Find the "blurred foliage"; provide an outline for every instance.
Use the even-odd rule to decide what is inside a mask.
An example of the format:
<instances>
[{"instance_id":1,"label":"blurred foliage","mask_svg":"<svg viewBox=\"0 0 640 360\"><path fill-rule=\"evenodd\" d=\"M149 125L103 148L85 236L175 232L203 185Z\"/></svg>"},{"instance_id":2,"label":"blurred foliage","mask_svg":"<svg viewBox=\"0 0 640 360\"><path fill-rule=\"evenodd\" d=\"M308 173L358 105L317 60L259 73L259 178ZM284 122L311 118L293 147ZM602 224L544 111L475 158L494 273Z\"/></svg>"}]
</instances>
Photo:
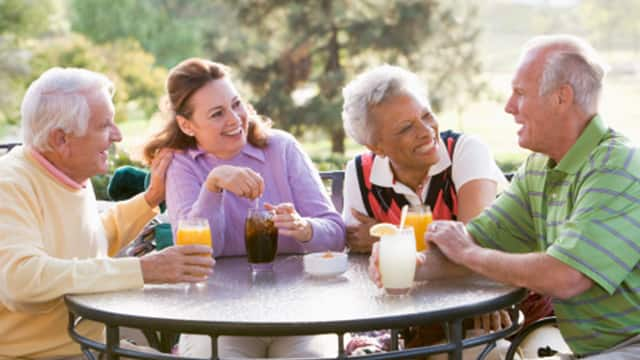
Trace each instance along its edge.
<instances>
[{"instance_id":1,"label":"blurred foliage","mask_svg":"<svg viewBox=\"0 0 640 360\"><path fill-rule=\"evenodd\" d=\"M22 37L40 34L49 30L56 15L58 9L55 2L51 0L0 0L0 35L4 36L10 34Z\"/></svg>"},{"instance_id":2,"label":"blurred foliage","mask_svg":"<svg viewBox=\"0 0 640 360\"><path fill-rule=\"evenodd\" d=\"M115 83L116 121L126 121L130 110L139 109L149 116L157 110L158 98L162 95L167 72L166 68L155 65L155 58L144 50L134 38L126 37L102 44L97 45L82 35L68 32L65 2L53 0L0 0L0 73L8 75L0 77L0 127L4 123L15 124L19 123L19 104L26 87L45 70L53 66L66 67L81 67L104 73Z\"/></svg>"},{"instance_id":3,"label":"blurred foliage","mask_svg":"<svg viewBox=\"0 0 640 360\"><path fill-rule=\"evenodd\" d=\"M28 63L31 54L22 47L29 39L54 30L59 9L53 0L0 0L0 126L7 124L16 124L19 119L19 109L20 97L16 94L22 94L26 87L24 79L31 72Z\"/></svg>"},{"instance_id":4,"label":"blurred foliage","mask_svg":"<svg viewBox=\"0 0 640 360\"><path fill-rule=\"evenodd\" d=\"M71 18L72 30L84 34L93 41L100 44L127 38L134 38L139 41L143 48L154 55L160 65L169 68L188 57L197 56L211 57L203 52L207 44L218 38L228 38L233 35L223 35L236 32L231 30L234 24L229 7L232 3L203 0L191 0L187 1L177 0L71 0ZM226 43L221 46L229 47Z\"/></svg>"},{"instance_id":5,"label":"blurred foliage","mask_svg":"<svg viewBox=\"0 0 640 360\"><path fill-rule=\"evenodd\" d=\"M145 52L135 39L124 39L101 45L96 45L82 35L72 34L63 37L49 38L46 42L37 44L32 50L34 55L31 63L33 70L31 81L53 65L63 67L80 67L103 73L114 82L116 90L114 100L116 107L116 122L126 121L128 116L127 105L132 103L149 115L157 109L158 98L163 94L163 86L167 73L166 68L155 66L153 56Z\"/></svg>"},{"instance_id":6,"label":"blurred foliage","mask_svg":"<svg viewBox=\"0 0 640 360\"><path fill-rule=\"evenodd\" d=\"M92 183L97 200L111 200L108 195L107 188L110 179L115 170L122 166L129 165L141 168L145 167L142 163L132 160L127 152L115 146L110 151L108 173L103 175L98 175L91 178Z\"/></svg>"},{"instance_id":7,"label":"blurred foliage","mask_svg":"<svg viewBox=\"0 0 640 360\"><path fill-rule=\"evenodd\" d=\"M318 171L339 170L345 170L346 164L350 158L342 154L336 153L332 153L328 155L312 155L311 158L312 161L315 165Z\"/></svg>"}]
</instances>

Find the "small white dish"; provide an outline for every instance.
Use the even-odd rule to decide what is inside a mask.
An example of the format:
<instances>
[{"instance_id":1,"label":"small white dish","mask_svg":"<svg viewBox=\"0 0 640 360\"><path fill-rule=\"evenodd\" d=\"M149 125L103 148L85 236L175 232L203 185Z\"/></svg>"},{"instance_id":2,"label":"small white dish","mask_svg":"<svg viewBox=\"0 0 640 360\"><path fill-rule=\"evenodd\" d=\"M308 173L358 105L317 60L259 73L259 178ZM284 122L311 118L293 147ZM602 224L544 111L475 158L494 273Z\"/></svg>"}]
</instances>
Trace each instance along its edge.
<instances>
[{"instance_id":1,"label":"small white dish","mask_svg":"<svg viewBox=\"0 0 640 360\"><path fill-rule=\"evenodd\" d=\"M325 252L321 252L308 254L303 257L304 271L315 277L333 277L344 273L348 268L348 257L346 253L338 252L332 252L329 251Z\"/></svg>"}]
</instances>

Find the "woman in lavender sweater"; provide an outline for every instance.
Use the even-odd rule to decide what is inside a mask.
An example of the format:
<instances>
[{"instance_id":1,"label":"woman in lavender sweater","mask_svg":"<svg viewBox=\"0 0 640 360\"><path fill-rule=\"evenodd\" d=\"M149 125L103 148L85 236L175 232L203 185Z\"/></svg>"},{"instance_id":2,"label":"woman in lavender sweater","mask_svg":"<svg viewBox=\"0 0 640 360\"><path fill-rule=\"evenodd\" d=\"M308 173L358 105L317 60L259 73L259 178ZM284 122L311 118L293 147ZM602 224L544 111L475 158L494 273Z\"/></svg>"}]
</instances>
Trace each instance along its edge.
<instances>
[{"instance_id":1,"label":"woman in lavender sweater","mask_svg":"<svg viewBox=\"0 0 640 360\"><path fill-rule=\"evenodd\" d=\"M290 134L282 131L270 129L270 122L254 113L238 94L230 79L228 68L221 64L194 58L183 61L171 70L167 82L169 122L145 147L145 155L149 161L159 149L168 147L184 151L175 154L167 173L166 200L169 216L175 232L178 219L185 217L202 217L209 220L215 256L245 255L244 224L248 208L253 207L257 198L275 208L274 222L279 232L278 253L298 253L329 250L342 250L345 242L345 225L323 189L321 181L309 158ZM218 340L221 357L313 357L336 356L327 350L337 348L334 335L266 338L223 337ZM180 341L180 354L208 358L211 348L209 336L183 335Z\"/></svg>"}]
</instances>

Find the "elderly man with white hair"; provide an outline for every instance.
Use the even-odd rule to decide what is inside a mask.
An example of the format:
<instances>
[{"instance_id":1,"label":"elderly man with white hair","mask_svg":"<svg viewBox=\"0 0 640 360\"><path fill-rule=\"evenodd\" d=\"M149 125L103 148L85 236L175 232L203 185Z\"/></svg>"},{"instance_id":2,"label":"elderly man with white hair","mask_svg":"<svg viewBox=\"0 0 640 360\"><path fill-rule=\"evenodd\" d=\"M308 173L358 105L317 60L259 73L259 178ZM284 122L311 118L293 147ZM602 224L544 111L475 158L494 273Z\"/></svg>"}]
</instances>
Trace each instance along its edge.
<instances>
[{"instance_id":1,"label":"elderly man with white hair","mask_svg":"<svg viewBox=\"0 0 640 360\"><path fill-rule=\"evenodd\" d=\"M456 222L433 222L425 239L439 247L449 259L487 277L506 283L527 288L552 296L560 332L572 353L561 358L616 359L640 359L640 156L625 137L606 126L598 111L598 103L606 70L592 47L580 39L571 35L535 37L526 47L512 82L512 93L505 108L521 127L518 133L519 145L533 151L516 174L509 189L478 217L466 225ZM373 264L370 268L374 279L380 279Z\"/></svg>"},{"instance_id":2,"label":"elderly man with white hair","mask_svg":"<svg viewBox=\"0 0 640 360\"><path fill-rule=\"evenodd\" d=\"M31 84L24 97L21 109L24 146L17 147L0 159L0 359L17 358L70 358L81 355L79 346L73 343L66 330L68 317L62 296L68 293L88 293L140 288L146 283L198 282L212 273L213 259L199 254L211 254L211 248L200 246L173 247L139 258L109 258L130 241L157 212L156 207L164 198L166 169L172 158L171 151L160 154L152 165L153 176L146 192L119 204L99 215L90 177L107 172L108 150L113 143L121 140L121 134L114 122L113 84L103 75L83 69L67 68L51 68ZM103 336L103 326L87 322L79 327L84 334L98 339Z\"/></svg>"}]
</instances>

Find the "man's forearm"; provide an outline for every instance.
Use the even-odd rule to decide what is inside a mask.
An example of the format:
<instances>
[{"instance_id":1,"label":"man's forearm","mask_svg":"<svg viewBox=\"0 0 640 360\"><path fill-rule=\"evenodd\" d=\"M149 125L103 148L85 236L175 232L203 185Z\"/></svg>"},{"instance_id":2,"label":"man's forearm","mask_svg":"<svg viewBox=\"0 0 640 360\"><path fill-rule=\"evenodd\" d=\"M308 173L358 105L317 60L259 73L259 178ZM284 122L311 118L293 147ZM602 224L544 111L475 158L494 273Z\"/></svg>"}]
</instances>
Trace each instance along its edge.
<instances>
[{"instance_id":1,"label":"man's forearm","mask_svg":"<svg viewBox=\"0 0 640 360\"><path fill-rule=\"evenodd\" d=\"M540 293L564 299L572 297L588 290L592 284L591 280L576 270L556 259L544 253L511 254L495 250L478 247L474 248L466 253L463 259L463 264L473 271L497 281L520 287L525 287Z\"/></svg>"},{"instance_id":2,"label":"man's forearm","mask_svg":"<svg viewBox=\"0 0 640 360\"><path fill-rule=\"evenodd\" d=\"M454 277L463 276L471 274L471 271L465 267L454 263L447 259L438 248L434 246L423 253L424 255L424 265L416 267L415 279L418 281L430 280Z\"/></svg>"}]
</instances>

